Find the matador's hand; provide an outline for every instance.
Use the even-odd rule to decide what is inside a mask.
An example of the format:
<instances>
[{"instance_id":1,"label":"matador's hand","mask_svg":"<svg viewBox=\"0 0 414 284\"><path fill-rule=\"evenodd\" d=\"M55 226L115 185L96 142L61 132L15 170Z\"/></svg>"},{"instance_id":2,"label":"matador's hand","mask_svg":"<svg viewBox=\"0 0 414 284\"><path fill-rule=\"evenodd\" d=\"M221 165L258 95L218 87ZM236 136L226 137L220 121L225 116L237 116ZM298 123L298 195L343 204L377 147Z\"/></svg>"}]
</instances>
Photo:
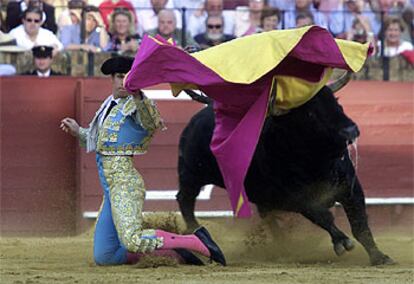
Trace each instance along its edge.
<instances>
[{"instance_id":1,"label":"matador's hand","mask_svg":"<svg viewBox=\"0 0 414 284\"><path fill-rule=\"evenodd\" d=\"M76 137L80 136L79 135L79 124L74 119L70 118L64 118L61 122L60 127L62 130Z\"/></svg>"}]
</instances>

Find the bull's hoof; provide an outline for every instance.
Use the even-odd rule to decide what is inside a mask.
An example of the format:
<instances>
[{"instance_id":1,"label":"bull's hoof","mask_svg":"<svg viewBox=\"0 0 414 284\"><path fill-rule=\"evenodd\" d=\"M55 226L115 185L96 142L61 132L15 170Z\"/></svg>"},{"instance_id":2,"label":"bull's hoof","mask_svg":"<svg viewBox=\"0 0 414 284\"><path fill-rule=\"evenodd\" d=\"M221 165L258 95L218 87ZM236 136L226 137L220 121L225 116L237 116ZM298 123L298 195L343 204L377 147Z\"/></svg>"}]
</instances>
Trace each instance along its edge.
<instances>
[{"instance_id":1,"label":"bull's hoof","mask_svg":"<svg viewBox=\"0 0 414 284\"><path fill-rule=\"evenodd\" d=\"M345 248L342 243L338 243L334 245L334 250L337 256L340 256L344 254L346 250L345 249Z\"/></svg>"},{"instance_id":2,"label":"bull's hoof","mask_svg":"<svg viewBox=\"0 0 414 284\"><path fill-rule=\"evenodd\" d=\"M343 243L346 250L349 251L353 250L355 246L354 245L353 241L349 239L345 239Z\"/></svg>"},{"instance_id":3,"label":"bull's hoof","mask_svg":"<svg viewBox=\"0 0 414 284\"><path fill-rule=\"evenodd\" d=\"M381 253L382 254L379 254L370 258L370 262L372 266L385 265L392 265L396 264L396 263L393 259L386 255Z\"/></svg>"},{"instance_id":4,"label":"bull's hoof","mask_svg":"<svg viewBox=\"0 0 414 284\"><path fill-rule=\"evenodd\" d=\"M354 247L354 246L353 242L349 239L344 239L334 244L334 250L337 256L340 256L344 254L346 252L344 251L349 251L353 249Z\"/></svg>"}]
</instances>

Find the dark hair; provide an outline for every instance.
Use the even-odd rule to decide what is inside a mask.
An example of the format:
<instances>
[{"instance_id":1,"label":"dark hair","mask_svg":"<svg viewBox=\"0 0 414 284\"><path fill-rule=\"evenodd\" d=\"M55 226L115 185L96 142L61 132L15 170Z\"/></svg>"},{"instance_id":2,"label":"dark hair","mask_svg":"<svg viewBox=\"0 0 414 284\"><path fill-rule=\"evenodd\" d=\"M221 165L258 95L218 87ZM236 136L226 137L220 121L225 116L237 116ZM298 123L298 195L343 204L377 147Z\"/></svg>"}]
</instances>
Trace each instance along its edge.
<instances>
[{"instance_id":1,"label":"dark hair","mask_svg":"<svg viewBox=\"0 0 414 284\"><path fill-rule=\"evenodd\" d=\"M388 27L392 24L398 24L400 28L400 31L403 32L404 30L404 25L401 19L397 17L391 17L393 16L386 18L384 22L384 31L388 29Z\"/></svg>"},{"instance_id":2,"label":"dark hair","mask_svg":"<svg viewBox=\"0 0 414 284\"><path fill-rule=\"evenodd\" d=\"M311 19L312 23L314 23L314 19L312 13L307 11L306 12L302 12L298 14L297 15L295 19L296 23L299 20L309 18Z\"/></svg>"},{"instance_id":3,"label":"dark hair","mask_svg":"<svg viewBox=\"0 0 414 284\"><path fill-rule=\"evenodd\" d=\"M280 10L276 8L272 8L268 7L262 10L261 17L260 22L262 26L264 19L268 17L277 16L278 20L278 24L280 21Z\"/></svg>"},{"instance_id":4,"label":"dark hair","mask_svg":"<svg viewBox=\"0 0 414 284\"><path fill-rule=\"evenodd\" d=\"M43 11L39 8L34 6L29 6L22 14L22 19L26 18L26 15L29 13L34 13L39 15L41 20L42 20L43 15Z\"/></svg>"}]
</instances>

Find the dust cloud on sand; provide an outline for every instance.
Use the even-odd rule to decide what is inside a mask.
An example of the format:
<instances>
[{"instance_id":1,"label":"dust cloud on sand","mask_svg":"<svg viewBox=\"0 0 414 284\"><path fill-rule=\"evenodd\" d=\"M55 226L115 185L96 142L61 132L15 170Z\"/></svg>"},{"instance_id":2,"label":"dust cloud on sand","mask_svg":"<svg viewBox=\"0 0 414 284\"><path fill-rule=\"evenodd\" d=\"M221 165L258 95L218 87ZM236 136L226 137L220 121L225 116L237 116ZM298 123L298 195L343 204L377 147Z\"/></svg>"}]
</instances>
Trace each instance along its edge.
<instances>
[{"instance_id":1,"label":"dust cloud on sand","mask_svg":"<svg viewBox=\"0 0 414 284\"><path fill-rule=\"evenodd\" d=\"M168 259L148 257L138 264L107 267L99 267L94 264L92 254L93 242L93 230L75 237L53 238L0 238L0 283L177 283L210 283L214 284L231 283L340 283L414 283L414 236L412 228L390 232L374 232L380 249L397 261L397 265L370 267L367 255L359 243L355 242L356 246L354 250L340 257L334 254L328 234L298 216L292 214L279 218L278 229L270 222L263 222L257 219L242 220L228 219L203 219L199 221L207 227L226 255L228 266L224 267L214 264L209 264L207 259L203 258L208 265L201 267L182 265ZM153 214L146 217L146 226L160 228L175 232L184 232L184 226L180 217L174 214ZM344 230L348 235L350 230Z\"/></svg>"}]
</instances>

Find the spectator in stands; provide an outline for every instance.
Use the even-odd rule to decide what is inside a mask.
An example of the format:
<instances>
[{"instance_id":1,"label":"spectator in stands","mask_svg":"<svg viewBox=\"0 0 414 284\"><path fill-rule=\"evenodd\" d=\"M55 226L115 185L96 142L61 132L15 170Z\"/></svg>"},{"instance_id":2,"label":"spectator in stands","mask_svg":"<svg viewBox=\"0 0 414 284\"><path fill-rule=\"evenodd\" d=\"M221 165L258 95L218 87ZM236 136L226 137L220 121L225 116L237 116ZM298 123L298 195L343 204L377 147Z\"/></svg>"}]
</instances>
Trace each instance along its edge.
<instances>
[{"instance_id":1,"label":"spectator in stands","mask_svg":"<svg viewBox=\"0 0 414 284\"><path fill-rule=\"evenodd\" d=\"M198 44L194 40L189 33L185 33L185 43L183 42L182 31L181 29L177 28L176 21L175 13L171 10L163 9L158 14L158 28L148 32L149 35L154 36L158 34L167 40L172 38L176 44L181 47L190 48L187 46L194 46L198 47Z\"/></svg>"},{"instance_id":2,"label":"spectator in stands","mask_svg":"<svg viewBox=\"0 0 414 284\"><path fill-rule=\"evenodd\" d=\"M74 24L62 27L60 38L66 50L81 50L91 52L99 52L106 49L109 43L109 36L105 29L104 24L97 7L93 6L87 6L84 8L85 26L85 38L81 39L81 15L78 10L71 10L71 15L75 23Z\"/></svg>"},{"instance_id":3,"label":"spectator in stands","mask_svg":"<svg viewBox=\"0 0 414 284\"><path fill-rule=\"evenodd\" d=\"M275 30L279 28L280 20L280 13L279 9L275 8L266 8L268 9L264 9L261 15L261 19L260 23L259 32L265 32Z\"/></svg>"},{"instance_id":4,"label":"spectator in stands","mask_svg":"<svg viewBox=\"0 0 414 284\"><path fill-rule=\"evenodd\" d=\"M344 21L342 4L343 6L343 0L313 0L313 7L325 16L329 31L335 36L343 32Z\"/></svg>"},{"instance_id":5,"label":"spectator in stands","mask_svg":"<svg viewBox=\"0 0 414 284\"><path fill-rule=\"evenodd\" d=\"M151 9L142 9L136 8L136 11L138 19L138 24L137 31L142 34L157 29L158 25L158 15L160 11L167 8L167 0L150 0L151 5ZM173 10L175 14L176 24L177 28L181 28L182 24L181 21L181 14L178 10Z\"/></svg>"},{"instance_id":6,"label":"spectator in stands","mask_svg":"<svg viewBox=\"0 0 414 284\"><path fill-rule=\"evenodd\" d=\"M372 10L376 12L376 20L381 23L381 16L382 14L386 16L400 17L402 19L401 24L403 25L404 31L401 36L404 40L413 42L413 29L414 21L413 23L414 13L414 1L410 2L409 0L370 0L370 5Z\"/></svg>"},{"instance_id":7,"label":"spectator in stands","mask_svg":"<svg viewBox=\"0 0 414 284\"><path fill-rule=\"evenodd\" d=\"M312 5L312 0L295 0L295 6L293 11L286 12L284 16L284 29L288 29L297 27L296 19L299 14L308 15L310 14L314 24L328 29L328 24L326 15L316 10ZM305 18L309 20L309 15Z\"/></svg>"},{"instance_id":8,"label":"spectator in stands","mask_svg":"<svg viewBox=\"0 0 414 284\"><path fill-rule=\"evenodd\" d=\"M6 23L9 31L10 31L21 24L23 12L30 7L36 7L42 11L42 14L41 18L42 22L42 27L51 31L56 34L57 28L55 17L55 8L41 0L22 0L20 1L9 1L7 5Z\"/></svg>"},{"instance_id":9,"label":"spectator in stands","mask_svg":"<svg viewBox=\"0 0 414 284\"><path fill-rule=\"evenodd\" d=\"M385 20L384 26L384 51L383 55L389 57L397 56L405 51L409 50L413 50L413 46L410 42L402 40L401 35L404 29L402 22L400 18L390 17ZM377 44L379 45L379 50L381 50L381 41Z\"/></svg>"},{"instance_id":10,"label":"spectator in stands","mask_svg":"<svg viewBox=\"0 0 414 284\"><path fill-rule=\"evenodd\" d=\"M206 32L206 26L205 24L208 16L223 16L224 20L224 26L223 28L224 34L233 35L234 33L234 11L223 11L223 0L206 0L203 9L192 14L189 19L188 26L188 30L193 37L199 34Z\"/></svg>"},{"instance_id":11,"label":"spectator in stands","mask_svg":"<svg viewBox=\"0 0 414 284\"><path fill-rule=\"evenodd\" d=\"M296 27L299 28L301 27L313 25L314 23L313 17L311 13L309 12L305 12L297 14L296 19Z\"/></svg>"},{"instance_id":12,"label":"spectator in stands","mask_svg":"<svg viewBox=\"0 0 414 284\"><path fill-rule=\"evenodd\" d=\"M133 23L133 17L129 10L124 8L118 8L114 10L111 16L110 27L110 43L107 49L109 51L113 51L121 53L129 52L135 54L138 50L141 39L140 35L135 32L135 27Z\"/></svg>"},{"instance_id":13,"label":"spectator in stands","mask_svg":"<svg viewBox=\"0 0 414 284\"><path fill-rule=\"evenodd\" d=\"M34 70L21 74L24 75L32 75L40 77L46 77L62 75L61 73L53 71L51 67L53 63L53 54L52 56L53 47L41 45L42 46L36 46L32 48L33 60Z\"/></svg>"},{"instance_id":14,"label":"spectator in stands","mask_svg":"<svg viewBox=\"0 0 414 284\"><path fill-rule=\"evenodd\" d=\"M135 9L130 1L126 0L104 0L99 6L99 10L101 14L101 16L105 24L106 29L109 30L110 21L111 13L117 8L124 8L128 9L133 17L133 23L137 25L137 17L135 11Z\"/></svg>"},{"instance_id":15,"label":"spectator in stands","mask_svg":"<svg viewBox=\"0 0 414 284\"><path fill-rule=\"evenodd\" d=\"M87 5L87 1L85 0L70 0L67 5L67 9L64 9L60 14L57 21L59 33L62 29L62 27L69 25L76 24L80 21L80 17L77 17L72 14L71 11L75 11L76 15L78 14L80 15L82 11L83 8Z\"/></svg>"},{"instance_id":16,"label":"spectator in stands","mask_svg":"<svg viewBox=\"0 0 414 284\"><path fill-rule=\"evenodd\" d=\"M396 17L401 15L402 11L405 9L412 7L412 5L409 0L371 0L367 1L370 5L372 10L376 12L385 12L387 15Z\"/></svg>"},{"instance_id":17,"label":"spectator in stands","mask_svg":"<svg viewBox=\"0 0 414 284\"><path fill-rule=\"evenodd\" d=\"M380 29L381 23L376 20L375 15L372 11L369 5L362 0L345 0L343 4L339 8L337 12L331 12L333 13L331 18L335 17L336 21L335 22L331 22L329 26L330 29L333 34L340 38L346 38L347 32L351 31L355 18L370 30L375 34L373 35L377 35Z\"/></svg>"},{"instance_id":18,"label":"spectator in stands","mask_svg":"<svg viewBox=\"0 0 414 284\"><path fill-rule=\"evenodd\" d=\"M231 35L224 34L224 21L223 16L208 16L206 22L206 32L205 32L194 37L195 40L199 45L201 49L205 49L213 46L218 45L224 42L234 39L235 37Z\"/></svg>"},{"instance_id":19,"label":"spectator in stands","mask_svg":"<svg viewBox=\"0 0 414 284\"><path fill-rule=\"evenodd\" d=\"M253 34L259 31L259 27L261 22L261 16L262 12L265 7L265 0L249 0L249 7L236 7L235 24L235 31L234 33L236 37L239 37Z\"/></svg>"},{"instance_id":20,"label":"spectator in stands","mask_svg":"<svg viewBox=\"0 0 414 284\"><path fill-rule=\"evenodd\" d=\"M366 43L369 39L370 37L374 37L370 27L365 21L361 21L357 18L355 18L353 24L351 28L346 34L346 39L362 43Z\"/></svg>"},{"instance_id":21,"label":"spectator in stands","mask_svg":"<svg viewBox=\"0 0 414 284\"><path fill-rule=\"evenodd\" d=\"M23 12L22 25L19 26L10 31L10 35L11 35L17 40L17 45L27 49L28 50L32 49L36 45L45 45L54 47L53 53L55 54L63 49L63 45L56 36L49 30L41 28L42 20L42 12L39 8L35 7L30 7Z\"/></svg>"}]
</instances>

